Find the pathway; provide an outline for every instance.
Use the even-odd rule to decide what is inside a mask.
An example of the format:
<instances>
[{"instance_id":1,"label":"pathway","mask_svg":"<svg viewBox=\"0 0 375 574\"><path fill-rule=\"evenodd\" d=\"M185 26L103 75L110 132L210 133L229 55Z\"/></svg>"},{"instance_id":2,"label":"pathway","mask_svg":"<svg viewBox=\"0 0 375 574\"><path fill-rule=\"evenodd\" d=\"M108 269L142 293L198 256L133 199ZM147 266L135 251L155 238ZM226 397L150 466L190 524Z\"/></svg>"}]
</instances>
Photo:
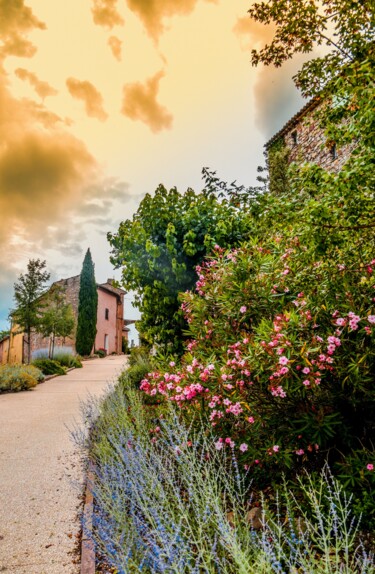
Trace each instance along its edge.
<instances>
[{"instance_id":1,"label":"pathway","mask_svg":"<svg viewBox=\"0 0 375 574\"><path fill-rule=\"evenodd\" d=\"M79 529L79 518L83 480L83 462L77 448L72 442L69 429L73 428L75 422L80 422L80 402L89 395L98 396L104 393L108 383L114 380L121 371L126 361L125 356L112 356L85 362L83 368L70 371L66 376L58 377L39 385L34 390L20 393L0 395L0 572L8 574L75 574L79 572L79 564L75 564Z\"/></svg>"}]
</instances>

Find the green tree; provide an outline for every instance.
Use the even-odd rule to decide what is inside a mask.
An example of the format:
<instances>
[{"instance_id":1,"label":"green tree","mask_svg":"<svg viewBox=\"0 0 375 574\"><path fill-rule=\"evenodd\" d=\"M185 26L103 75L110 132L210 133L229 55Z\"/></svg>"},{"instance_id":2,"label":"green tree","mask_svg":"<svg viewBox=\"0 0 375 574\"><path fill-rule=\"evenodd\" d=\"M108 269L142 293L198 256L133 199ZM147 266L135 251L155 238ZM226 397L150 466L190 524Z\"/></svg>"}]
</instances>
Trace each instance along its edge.
<instances>
[{"instance_id":1,"label":"green tree","mask_svg":"<svg viewBox=\"0 0 375 574\"><path fill-rule=\"evenodd\" d=\"M32 329L36 329L39 327L41 314L44 307L44 303L40 296L42 295L46 284L51 275L46 271L46 261L36 260L31 259L28 263L27 268L27 273L20 275L17 282L14 285L14 298L16 305L16 309L11 312L12 322L18 326L21 332L26 332L27 338L25 341L28 346L27 360L30 364L31 354L31 349L30 342Z\"/></svg>"},{"instance_id":2,"label":"green tree","mask_svg":"<svg viewBox=\"0 0 375 574\"><path fill-rule=\"evenodd\" d=\"M147 194L132 219L122 222L116 234L107 234L112 250L111 262L117 268L122 268L122 282L125 288L136 291L136 304L143 314L138 324L142 337L151 344L155 343L167 349L179 352L181 348L181 341L187 325L180 308L178 294L187 290L192 289L198 277L195 268L218 243L221 247L236 246L247 237L249 232L243 206L248 197L242 189L234 185L221 187L215 176L204 169L204 174L206 186L202 193L195 193L191 188L180 194L176 188L168 190L161 184L156 190L154 195Z\"/></svg>"},{"instance_id":3,"label":"green tree","mask_svg":"<svg viewBox=\"0 0 375 574\"><path fill-rule=\"evenodd\" d=\"M321 95L323 89L329 87L330 82L340 74L344 65L365 60L373 50L373 42L375 38L375 6L373 0L301 0L294 2L287 0L270 0L254 3L249 10L250 17L261 23L276 27L273 40L262 49L252 51L252 64L256 66L261 63L278 67L297 53L308 53L322 45L327 48L325 55L313 58L306 62L294 77L296 84L305 96Z\"/></svg>"},{"instance_id":4,"label":"green tree","mask_svg":"<svg viewBox=\"0 0 375 574\"><path fill-rule=\"evenodd\" d=\"M76 341L76 350L81 355L89 355L92 351L94 345L97 328L97 309L98 301L97 288L95 279L94 266L91 255L90 249L88 249L85 256L80 277L80 284L77 328Z\"/></svg>"},{"instance_id":5,"label":"green tree","mask_svg":"<svg viewBox=\"0 0 375 574\"><path fill-rule=\"evenodd\" d=\"M74 329L75 323L73 312L71 304L66 303L64 291L60 286L56 285L50 291L46 304L46 310L43 312L38 329L45 337L50 337L51 342L49 352L49 357L53 358L54 354L55 342L56 337L61 337L64 339L72 334Z\"/></svg>"}]
</instances>

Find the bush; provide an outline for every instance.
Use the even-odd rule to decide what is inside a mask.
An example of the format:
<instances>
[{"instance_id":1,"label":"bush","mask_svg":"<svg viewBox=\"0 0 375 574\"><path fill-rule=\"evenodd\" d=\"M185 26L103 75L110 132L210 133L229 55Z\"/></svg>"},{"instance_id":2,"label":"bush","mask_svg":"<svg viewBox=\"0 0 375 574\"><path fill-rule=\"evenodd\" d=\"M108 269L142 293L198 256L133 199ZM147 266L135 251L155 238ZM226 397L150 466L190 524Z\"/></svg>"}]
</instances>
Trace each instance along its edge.
<instances>
[{"instance_id":1,"label":"bush","mask_svg":"<svg viewBox=\"0 0 375 574\"><path fill-rule=\"evenodd\" d=\"M31 389L44 380L44 376L41 370L31 365L11 364L13 365L6 365L0 366L0 392L9 392L7 391L16 392Z\"/></svg>"},{"instance_id":2,"label":"bush","mask_svg":"<svg viewBox=\"0 0 375 574\"><path fill-rule=\"evenodd\" d=\"M82 368L82 364L81 361L78 356L74 356L73 354L62 352L59 349L58 351L54 353L54 358L53 360L57 362L62 366L69 368Z\"/></svg>"},{"instance_id":3,"label":"bush","mask_svg":"<svg viewBox=\"0 0 375 574\"><path fill-rule=\"evenodd\" d=\"M367 555L357 536L358 524L351 514L350 503L341 487L326 467L316 482L308 476L300 483L305 502L302 506L285 487L281 489L283 503L274 503L272 509L266 500L262 500L261 521L264 527L257 531L250 527L248 513L252 504L245 478L240 476L234 450L218 449L214 437L201 426L194 435L182 424L172 409L163 419L146 408L137 390L121 385L102 404L100 417L96 422L91 452L95 462L96 477L93 485L96 508L94 516L94 537L97 549L118 572L143 572L147 574L167 572L189 573L202 572L229 574L270 574L276 572L302 572L312 574L333 574L337 572L368 574L375 572L372 557Z\"/></svg>"},{"instance_id":4,"label":"bush","mask_svg":"<svg viewBox=\"0 0 375 574\"><path fill-rule=\"evenodd\" d=\"M38 359L33 361L33 365L40 369L44 375L65 375L66 371L57 361L49 359Z\"/></svg>"},{"instance_id":5,"label":"bush","mask_svg":"<svg viewBox=\"0 0 375 574\"><path fill-rule=\"evenodd\" d=\"M107 351L105 349L101 348L97 350L96 349L95 354L100 358L105 358L107 355Z\"/></svg>"},{"instance_id":6,"label":"bush","mask_svg":"<svg viewBox=\"0 0 375 574\"><path fill-rule=\"evenodd\" d=\"M127 387L129 383L133 387L139 387L142 380L153 368L153 364L148 349L139 347L131 350L131 353L129 359L129 368L121 374L119 381Z\"/></svg>"}]
</instances>

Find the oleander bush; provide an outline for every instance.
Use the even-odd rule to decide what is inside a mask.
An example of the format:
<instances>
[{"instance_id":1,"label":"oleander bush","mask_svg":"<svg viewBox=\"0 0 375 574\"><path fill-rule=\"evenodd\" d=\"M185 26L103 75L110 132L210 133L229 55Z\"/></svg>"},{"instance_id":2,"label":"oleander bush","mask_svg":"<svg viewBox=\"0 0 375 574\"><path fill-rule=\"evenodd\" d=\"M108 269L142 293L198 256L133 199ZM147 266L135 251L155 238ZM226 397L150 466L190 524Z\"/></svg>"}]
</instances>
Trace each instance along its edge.
<instances>
[{"instance_id":1,"label":"oleander bush","mask_svg":"<svg viewBox=\"0 0 375 574\"><path fill-rule=\"evenodd\" d=\"M38 368L42 371L44 375L65 375L66 371L60 363L55 360L47 359L37 359L33 361L33 365Z\"/></svg>"},{"instance_id":2,"label":"oleander bush","mask_svg":"<svg viewBox=\"0 0 375 574\"><path fill-rule=\"evenodd\" d=\"M41 370L32 365L12 364L0 366L0 393L5 392L16 392L31 389L44 380L44 376Z\"/></svg>"}]
</instances>

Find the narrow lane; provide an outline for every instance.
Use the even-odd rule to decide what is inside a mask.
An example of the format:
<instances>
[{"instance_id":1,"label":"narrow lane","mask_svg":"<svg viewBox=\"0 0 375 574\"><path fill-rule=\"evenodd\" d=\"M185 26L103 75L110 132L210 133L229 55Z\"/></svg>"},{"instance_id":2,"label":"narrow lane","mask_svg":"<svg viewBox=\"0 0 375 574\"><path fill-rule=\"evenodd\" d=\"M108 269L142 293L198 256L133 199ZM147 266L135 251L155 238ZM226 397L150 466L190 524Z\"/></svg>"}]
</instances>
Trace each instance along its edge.
<instances>
[{"instance_id":1,"label":"narrow lane","mask_svg":"<svg viewBox=\"0 0 375 574\"><path fill-rule=\"evenodd\" d=\"M79 452L71 439L70 432L75 422L80 422L80 403L90 395L99 396L105 393L108 383L114 381L127 362L124 356L111 356L104 359L86 361L82 369L75 369L64 376L53 379L37 386L34 390L20 393L0 395L0 571L9 574L75 574L79 572L79 564L73 563L77 556L75 550L79 528L79 513L81 509L81 495L83 487L83 463Z\"/></svg>"}]
</instances>

